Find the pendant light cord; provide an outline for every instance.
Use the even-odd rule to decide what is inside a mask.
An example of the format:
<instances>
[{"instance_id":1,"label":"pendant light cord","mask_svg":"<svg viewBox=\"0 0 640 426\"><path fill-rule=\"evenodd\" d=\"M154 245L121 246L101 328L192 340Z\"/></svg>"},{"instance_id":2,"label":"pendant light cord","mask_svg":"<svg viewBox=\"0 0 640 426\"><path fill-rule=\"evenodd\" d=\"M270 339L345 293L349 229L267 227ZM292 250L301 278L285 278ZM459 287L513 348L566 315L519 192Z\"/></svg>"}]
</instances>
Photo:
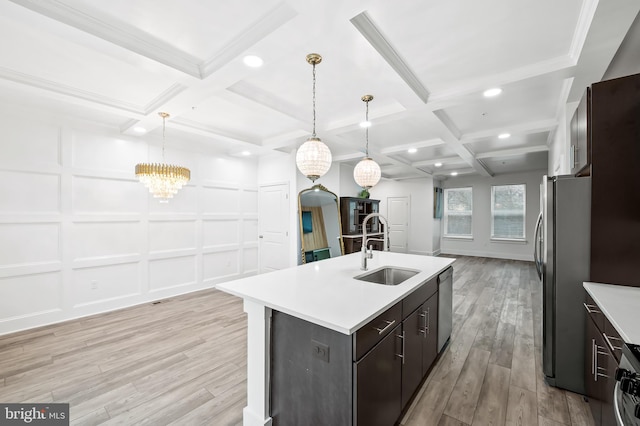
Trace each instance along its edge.
<instances>
[{"instance_id":1,"label":"pendant light cord","mask_svg":"<svg viewBox=\"0 0 640 426\"><path fill-rule=\"evenodd\" d=\"M366 115L365 120L367 124L367 127L365 128L366 142L366 148L365 153L366 157L369 157L368 151L369 141L369 109L368 104L369 106L369 101L366 101Z\"/></svg>"},{"instance_id":2,"label":"pendant light cord","mask_svg":"<svg viewBox=\"0 0 640 426\"><path fill-rule=\"evenodd\" d=\"M316 66L315 62L312 64L313 68L313 87L312 91L313 115L313 128L312 137L315 138L316 136Z\"/></svg>"}]
</instances>

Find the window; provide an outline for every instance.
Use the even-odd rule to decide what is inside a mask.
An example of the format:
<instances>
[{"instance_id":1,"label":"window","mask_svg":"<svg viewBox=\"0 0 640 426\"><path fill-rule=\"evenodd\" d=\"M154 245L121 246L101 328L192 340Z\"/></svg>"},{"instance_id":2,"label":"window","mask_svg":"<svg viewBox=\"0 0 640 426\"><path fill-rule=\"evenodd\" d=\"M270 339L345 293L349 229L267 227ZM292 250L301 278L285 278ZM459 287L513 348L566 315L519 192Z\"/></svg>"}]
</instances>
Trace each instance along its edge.
<instances>
[{"instance_id":1,"label":"window","mask_svg":"<svg viewBox=\"0 0 640 426\"><path fill-rule=\"evenodd\" d=\"M526 194L526 184L519 184L517 185L508 185L492 186L491 197L491 211L492 215L491 234L491 238L500 239L525 240L525 216Z\"/></svg>"},{"instance_id":2,"label":"window","mask_svg":"<svg viewBox=\"0 0 640 426\"><path fill-rule=\"evenodd\" d=\"M444 194L444 236L449 237L453 237L472 238L472 187L466 188L457 188L445 189Z\"/></svg>"}]
</instances>

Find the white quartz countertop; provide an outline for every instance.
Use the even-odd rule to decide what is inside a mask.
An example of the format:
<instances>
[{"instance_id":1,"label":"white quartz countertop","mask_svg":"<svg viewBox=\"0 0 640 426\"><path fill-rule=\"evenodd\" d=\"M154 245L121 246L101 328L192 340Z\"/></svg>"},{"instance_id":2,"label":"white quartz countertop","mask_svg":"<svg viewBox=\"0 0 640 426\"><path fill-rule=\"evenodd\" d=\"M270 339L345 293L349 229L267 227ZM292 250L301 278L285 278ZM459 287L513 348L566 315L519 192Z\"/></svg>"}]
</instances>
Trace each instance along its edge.
<instances>
[{"instance_id":1,"label":"white quartz countertop","mask_svg":"<svg viewBox=\"0 0 640 426\"><path fill-rule=\"evenodd\" d=\"M628 343L640 344L640 288L625 286L586 282L582 284L586 290L591 296L614 327L624 341Z\"/></svg>"},{"instance_id":2,"label":"white quartz countertop","mask_svg":"<svg viewBox=\"0 0 640 426\"><path fill-rule=\"evenodd\" d=\"M216 286L220 290L345 334L352 334L369 321L415 290L425 281L437 275L453 263L455 259L447 258L374 251L373 259L369 259L369 272L386 265L418 270L422 272L395 286L388 286L357 280L353 278L365 272L360 270L361 253L356 253L324 260L286 269L223 283Z\"/></svg>"}]
</instances>

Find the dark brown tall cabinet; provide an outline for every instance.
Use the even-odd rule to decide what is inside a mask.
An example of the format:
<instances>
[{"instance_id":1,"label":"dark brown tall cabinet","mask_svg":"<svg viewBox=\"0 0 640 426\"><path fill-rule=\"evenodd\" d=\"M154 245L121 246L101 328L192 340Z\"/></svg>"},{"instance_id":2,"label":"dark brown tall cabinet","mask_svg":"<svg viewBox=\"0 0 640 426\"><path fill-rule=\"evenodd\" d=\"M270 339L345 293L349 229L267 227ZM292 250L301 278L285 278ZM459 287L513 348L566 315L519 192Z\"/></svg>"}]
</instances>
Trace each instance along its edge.
<instances>
[{"instance_id":1,"label":"dark brown tall cabinet","mask_svg":"<svg viewBox=\"0 0 640 426\"><path fill-rule=\"evenodd\" d=\"M591 211L591 250L590 281L621 285L640 286L638 278L640 251L640 74L595 83L586 92L577 110L571 125L573 170L577 170L577 175L591 175L592 182Z\"/></svg>"},{"instance_id":2,"label":"dark brown tall cabinet","mask_svg":"<svg viewBox=\"0 0 640 426\"><path fill-rule=\"evenodd\" d=\"M360 251L362 246L362 240L361 236L363 231L362 225L366 216L372 213L379 213L379 200L351 197L340 197L340 210L345 254L349 254L355 252ZM375 238L382 238L382 235L374 235L382 233L382 225L377 217L373 217L367 224L367 234ZM369 244L375 250L383 250L383 243L379 241L370 241Z\"/></svg>"}]
</instances>

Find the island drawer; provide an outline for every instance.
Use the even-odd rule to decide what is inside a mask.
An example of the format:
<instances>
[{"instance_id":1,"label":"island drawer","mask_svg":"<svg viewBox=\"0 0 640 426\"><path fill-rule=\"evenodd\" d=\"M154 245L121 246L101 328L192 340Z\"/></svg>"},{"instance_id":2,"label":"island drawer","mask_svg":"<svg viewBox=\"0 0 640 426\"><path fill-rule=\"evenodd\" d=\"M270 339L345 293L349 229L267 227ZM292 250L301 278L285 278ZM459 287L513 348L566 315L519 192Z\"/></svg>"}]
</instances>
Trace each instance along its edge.
<instances>
[{"instance_id":1,"label":"island drawer","mask_svg":"<svg viewBox=\"0 0 640 426\"><path fill-rule=\"evenodd\" d=\"M390 308L362 327L353 335L353 360L355 361L359 359L363 356L398 325L402 322L402 302L398 302Z\"/></svg>"},{"instance_id":2,"label":"island drawer","mask_svg":"<svg viewBox=\"0 0 640 426\"><path fill-rule=\"evenodd\" d=\"M438 288L437 280L437 276L420 285L417 289L403 299L402 304L402 317L403 319L407 317L433 295L437 292Z\"/></svg>"}]
</instances>

